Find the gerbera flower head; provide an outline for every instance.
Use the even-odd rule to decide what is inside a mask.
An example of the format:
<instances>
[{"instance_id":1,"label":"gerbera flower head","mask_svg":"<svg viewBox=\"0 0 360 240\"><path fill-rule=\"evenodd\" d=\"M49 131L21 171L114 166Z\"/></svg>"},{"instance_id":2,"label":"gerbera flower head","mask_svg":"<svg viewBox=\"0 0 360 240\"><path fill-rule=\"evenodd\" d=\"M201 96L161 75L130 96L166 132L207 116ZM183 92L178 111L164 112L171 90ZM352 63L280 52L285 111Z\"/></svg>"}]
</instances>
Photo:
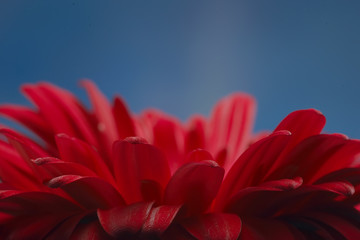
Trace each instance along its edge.
<instances>
[{"instance_id":1,"label":"gerbera flower head","mask_svg":"<svg viewBox=\"0 0 360 240\"><path fill-rule=\"evenodd\" d=\"M48 83L42 83L23 86L22 90L35 107L29 107L7 104L0 105L0 114L22 124L32 131L37 137L30 137L2 125L0 132L0 235L2 239L245 239L360 239L360 173L359 164L360 142L339 134L321 134L326 119L320 112L312 109L295 111L282 120L273 132L254 134L252 130L255 112L255 100L247 94L236 93L219 101L208 118L197 114L185 123L158 110L147 110L138 115L130 112L122 99L117 96L111 104L90 80L81 82L90 97L92 109L87 109L72 93Z\"/></svg>"}]
</instances>

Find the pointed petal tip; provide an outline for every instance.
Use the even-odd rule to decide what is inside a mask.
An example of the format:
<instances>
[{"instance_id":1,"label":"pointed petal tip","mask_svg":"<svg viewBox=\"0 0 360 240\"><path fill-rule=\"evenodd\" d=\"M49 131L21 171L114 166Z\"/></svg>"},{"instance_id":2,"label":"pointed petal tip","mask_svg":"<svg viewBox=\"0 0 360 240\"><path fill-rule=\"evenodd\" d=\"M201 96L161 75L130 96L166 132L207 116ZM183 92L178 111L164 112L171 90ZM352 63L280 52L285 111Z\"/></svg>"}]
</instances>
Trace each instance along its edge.
<instances>
[{"instance_id":1,"label":"pointed petal tip","mask_svg":"<svg viewBox=\"0 0 360 240\"><path fill-rule=\"evenodd\" d=\"M61 175L63 176L59 176L52 179L47 183L47 186L51 188L59 188L71 182L73 182L83 177L76 175Z\"/></svg>"},{"instance_id":2,"label":"pointed petal tip","mask_svg":"<svg viewBox=\"0 0 360 240\"><path fill-rule=\"evenodd\" d=\"M31 159L32 162L37 165L40 166L44 164L52 162L57 162L62 160L56 158L50 157L40 157L42 158Z\"/></svg>"}]
</instances>

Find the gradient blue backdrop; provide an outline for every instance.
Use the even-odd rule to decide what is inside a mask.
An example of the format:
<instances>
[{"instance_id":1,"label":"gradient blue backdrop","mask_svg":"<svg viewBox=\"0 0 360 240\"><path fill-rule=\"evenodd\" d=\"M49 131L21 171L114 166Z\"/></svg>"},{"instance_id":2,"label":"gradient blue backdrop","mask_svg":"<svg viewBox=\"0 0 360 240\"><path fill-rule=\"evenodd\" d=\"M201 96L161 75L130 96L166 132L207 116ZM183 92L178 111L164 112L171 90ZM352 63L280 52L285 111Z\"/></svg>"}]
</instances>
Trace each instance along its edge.
<instances>
[{"instance_id":1,"label":"gradient blue backdrop","mask_svg":"<svg viewBox=\"0 0 360 240\"><path fill-rule=\"evenodd\" d=\"M124 97L133 111L138 112L145 108L152 106L176 115L184 120L196 111L208 115L213 104L223 96L235 91L244 91L252 94L258 99L258 110L256 130L273 129L281 119L293 110L312 107L320 110L327 116L327 132L342 132L354 138L360 138L359 82L360 74L360 1L288 1L253 1L200 1L194 0L168 1L115 1L106 0L98 1L0 0L0 102L26 103L17 88L23 83L47 80L73 91L85 101L84 91L76 83L83 77L93 79L109 98L118 92Z\"/></svg>"}]
</instances>

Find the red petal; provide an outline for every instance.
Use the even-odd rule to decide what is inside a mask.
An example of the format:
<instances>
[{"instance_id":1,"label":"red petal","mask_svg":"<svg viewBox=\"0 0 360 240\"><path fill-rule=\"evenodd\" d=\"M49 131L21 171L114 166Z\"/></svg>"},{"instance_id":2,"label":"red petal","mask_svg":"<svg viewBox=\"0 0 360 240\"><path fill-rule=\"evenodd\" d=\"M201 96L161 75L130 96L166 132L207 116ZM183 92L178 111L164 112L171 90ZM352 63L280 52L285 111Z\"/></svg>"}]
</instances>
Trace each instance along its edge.
<instances>
[{"instance_id":1,"label":"red petal","mask_svg":"<svg viewBox=\"0 0 360 240\"><path fill-rule=\"evenodd\" d=\"M347 142L344 138L337 135L329 135L321 134L319 135L312 136L306 139L301 142L290 151L287 156L284 156L281 163L277 162L276 167L277 168L271 167L275 171L270 174L271 175L266 177L266 180L276 179L283 178L291 178L297 176L302 176L305 182L307 182L312 178L314 174L319 171L322 165L327 165L327 161Z\"/></svg>"},{"instance_id":2,"label":"red petal","mask_svg":"<svg viewBox=\"0 0 360 240\"><path fill-rule=\"evenodd\" d=\"M85 88L88 94L94 109L95 115L97 119L98 132L99 132L101 140L99 141L102 143L107 154L110 156L111 154L112 145L114 141L119 139L118 132L115 123L111 107L108 101L104 95L98 90L94 83L88 80L83 80L81 83Z\"/></svg>"},{"instance_id":3,"label":"red petal","mask_svg":"<svg viewBox=\"0 0 360 240\"><path fill-rule=\"evenodd\" d=\"M170 169L172 173L184 162L184 141L185 135L184 137L184 132L181 126L176 120L170 119L161 118L155 123L153 128L154 130L154 145L160 149L165 155L167 159Z\"/></svg>"},{"instance_id":4,"label":"red petal","mask_svg":"<svg viewBox=\"0 0 360 240\"><path fill-rule=\"evenodd\" d=\"M61 223L46 236L46 240L58 240L69 239L72 234L79 223L84 217L84 214L78 214L68 218Z\"/></svg>"},{"instance_id":5,"label":"red petal","mask_svg":"<svg viewBox=\"0 0 360 240\"><path fill-rule=\"evenodd\" d=\"M214 160L214 159L211 154L207 151L202 149L197 149L190 152L187 157L187 162L200 162L206 160Z\"/></svg>"},{"instance_id":6,"label":"red petal","mask_svg":"<svg viewBox=\"0 0 360 240\"><path fill-rule=\"evenodd\" d=\"M46 157L48 158L39 158L34 160L33 162L41 168L47 172L48 172L51 177L52 178L63 175L71 175L92 176L97 176L94 172L82 165L76 163L70 162L65 162L59 159ZM51 179L44 179L45 181L49 181Z\"/></svg>"},{"instance_id":7,"label":"red petal","mask_svg":"<svg viewBox=\"0 0 360 240\"><path fill-rule=\"evenodd\" d=\"M1 239L44 239L46 235L50 232L67 217L61 214L36 214L31 216L24 216L15 218L14 220L5 224L2 224L2 230L0 234Z\"/></svg>"},{"instance_id":8,"label":"red petal","mask_svg":"<svg viewBox=\"0 0 360 240\"><path fill-rule=\"evenodd\" d=\"M0 179L4 182L9 184L18 189L31 190L38 190L43 187L40 180L28 164L17 152L10 144L0 141Z\"/></svg>"},{"instance_id":9,"label":"red petal","mask_svg":"<svg viewBox=\"0 0 360 240\"><path fill-rule=\"evenodd\" d=\"M25 84L21 87L24 93L34 104L38 106L41 116L43 117L47 124L49 124L55 133L64 133L72 136L76 136L76 130L74 125L72 124L71 119L64 110L51 100L50 102L46 93L45 93L36 85Z\"/></svg>"},{"instance_id":10,"label":"red petal","mask_svg":"<svg viewBox=\"0 0 360 240\"><path fill-rule=\"evenodd\" d=\"M87 143L75 138L67 136L63 134L57 134L56 137L56 141L61 159L65 161L77 163L81 164L90 169L96 173L101 177L113 184L115 184L112 174L103 159L95 149Z\"/></svg>"},{"instance_id":11,"label":"red petal","mask_svg":"<svg viewBox=\"0 0 360 240\"><path fill-rule=\"evenodd\" d=\"M284 150L280 158L282 158L287 155L290 150L300 142L306 138L320 133L324 126L326 121L325 117L318 111L313 109L306 110L300 110L292 112L288 116L283 119L274 131L275 132L281 130L287 130L291 132L292 136L291 140L287 146ZM272 169L276 169L281 162L281 159L277 163L272 166Z\"/></svg>"},{"instance_id":12,"label":"red petal","mask_svg":"<svg viewBox=\"0 0 360 240\"><path fill-rule=\"evenodd\" d=\"M232 197L225 208L225 211L228 212L235 213L241 216L260 217L266 217L271 216L276 213L277 209L273 206L279 204L280 206L286 202L282 200L288 193L297 188L301 185L302 181L300 178L294 180L288 179L284 179L267 183L263 186L255 187L249 187L239 191L239 192Z\"/></svg>"},{"instance_id":13,"label":"red petal","mask_svg":"<svg viewBox=\"0 0 360 240\"><path fill-rule=\"evenodd\" d=\"M77 134L71 136L79 138L85 140L91 144L97 146L97 141L96 136L90 123L87 113L85 113L84 109L74 96L70 93L51 84L47 83L39 83L39 89L46 95L47 99L51 99L54 105L56 105L58 109L62 109L64 115L68 116L70 123L74 126L74 130Z\"/></svg>"},{"instance_id":14,"label":"red petal","mask_svg":"<svg viewBox=\"0 0 360 240\"><path fill-rule=\"evenodd\" d=\"M235 193L247 186L255 185L260 182L262 178L278 158L286 145L289 141L291 136L289 132L283 131L277 132L251 145L239 158L234 164L226 176L223 183L216 200L216 208L221 209L229 198Z\"/></svg>"},{"instance_id":15,"label":"red petal","mask_svg":"<svg viewBox=\"0 0 360 240\"><path fill-rule=\"evenodd\" d=\"M14 105L0 105L0 114L10 118L22 124L30 129L42 138L48 143L54 145L53 132L51 128L47 123L41 116L40 114L27 107Z\"/></svg>"},{"instance_id":16,"label":"red petal","mask_svg":"<svg viewBox=\"0 0 360 240\"><path fill-rule=\"evenodd\" d=\"M296 240L301 239L305 240L301 234L289 224L279 221L275 219L257 218L253 218L249 219L243 219L243 229L240 236L240 240L251 240L249 239L258 240ZM296 233L293 232L296 231Z\"/></svg>"},{"instance_id":17,"label":"red petal","mask_svg":"<svg viewBox=\"0 0 360 240\"><path fill-rule=\"evenodd\" d=\"M202 148L200 149L205 149L205 127L206 122L204 118L199 116L198 116L191 118L189 125L190 125L185 137L185 153L188 153L195 149Z\"/></svg>"},{"instance_id":18,"label":"red petal","mask_svg":"<svg viewBox=\"0 0 360 240\"><path fill-rule=\"evenodd\" d=\"M325 224L329 226L338 232L346 239L356 239L360 238L360 231L359 226L356 226L354 222L348 221L347 219L336 216L333 214L319 212L316 212L312 213L308 213L307 216L312 218L313 219Z\"/></svg>"},{"instance_id":19,"label":"red petal","mask_svg":"<svg viewBox=\"0 0 360 240\"><path fill-rule=\"evenodd\" d=\"M184 204L186 209L189 214L201 212L207 209L207 208L215 197L221 184L224 174L224 169L218 166L216 162L212 161L204 161L202 162L198 162L186 164L177 170L166 187L164 201L167 205L179 205Z\"/></svg>"},{"instance_id":20,"label":"red petal","mask_svg":"<svg viewBox=\"0 0 360 240\"><path fill-rule=\"evenodd\" d=\"M45 157L49 156L49 154L41 148L41 147L31 140L23 136L16 132L9 129L0 129L0 133L6 136L9 142L18 152L24 159L29 161L30 159L34 159L40 157Z\"/></svg>"},{"instance_id":21,"label":"red petal","mask_svg":"<svg viewBox=\"0 0 360 240\"><path fill-rule=\"evenodd\" d=\"M236 215L232 214L218 213L211 213L213 214L208 214L198 217L193 217L186 221L182 224L187 231L193 236L197 239L201 240L216 239L229 240L238 239L241 231L242 225L241 219Z\"/></svg>"},{"instance_id":22,"label":"red petal","mask_svg":"<svg viewBox=\"0 0 360 240\"><path fill-rule=\"evenodd\" d=\"M142 200L141 191L141 184L143 180L156 182L164 189L170 177L170 174L166 159L158 149L148 144L144 144L136 140L139 138L129 138L122 141L115 142L113 148L114 154L113 159L114 163L114 171L120 191L123 195L127 203L137 202Z\"/></svg>"},{"instance_id":23,"label":"red petal","mask_svg":"<svg viewBox=\"0 0 360 240\"><path fill-rule=\"evenodd\" d=\"M95 240L113 240L103 229L99 222L97 221L92 221L90 222L84 221L84 223L80 223L72 234L70 238L68 239L73 240L90 240L88 239Z\"/></svg>"},{"instance_id":24,"label":"red petal","mask_svg":"<svg viewBox=\"0 0 360 240\"><path fill-rule=\"evenodd\" d=\"M142 228L142 234L157 235L159 235L165 231L170 225L174 219L180 209L180 206L169 206L163 205L158 207L152 208L152 209L145 222Z\"/></svg>"},{"instance_id":25,"label":"red petal","mask_svg":"<svg viewBox=\"0 0 360 240\"><path fill-rule=\"evenodd\" d=\"M153 203L145 203L141 202L126 206L121 206L106 210L98 210L97 212L99 219L100 223L107 233L114 237L120 238L133 237L138 233L139 233L150 213Z\"/></svg>"},{"instance_id":26,"label":"red petal","mask_svg":"<svg viewBox=\"0 0 360 240\"><path fill-rule=\"evenodd\" d=\"M210 119L208 131L210 134L208 145L210 152L216 154L226 148L228 152L228 161L225 162L225 167L226 171L245 149L248 146L252 131L254 121L256 104L254 99L250 95L242 94L235 94L221 100L215 107Z\"/></svg>"},{"instance_id":27,"label":"red petal","mask_svg":"<svg viewBox=\"0 0 360 240\"><path fill-rule=\"evenodd\" d=\"M82 209L70 201L57 195L45 192L25 192L10 190L5 190L0 192L0 212L9 214L15 217L20 217L18 218L29 216L38 217L36 216L49 214L60 215L65 217L73 215Z\"/></svg>"},{"instance_id":28,"label":"red petal","mask_svg":"<svg viewBox=\"0 0 360 240\"><path fill-rule=\"evenodd\" d=\"M131 116L124 102L120 97L116 97L114 101L113 112L114 117L118 132L119 139L123 139L127 137L136 136L135 126Z\"/></svg>"},{"instance_id":29,"label":"red petal","mask_svg":"<svg viewBox=\"0 0 360 240\"><path fill-rule=\"evenodd\" d=\"M358 140L353 140L345 139L344 141L344 145L339 149L332 155L327 158L326 161L320 162L322 163L318 170L314 173L313 178L309 181L314 180L315 180L325 175L343 168L354 167L360 167L353 164L355 164L360 152L360 141Z\"/></svg>"},{"instance_id":30,"label":"red petal","mask_svg":"<svg viewBox=\"0 0 360 240\"><path fill-rule=\"evenodd\" d=\"M55 178L48 182L48 186L52 188L61 188L67 193L75 200L83 206L89 209L99 208L104 209L110 208L116 206L121 206L125 204L121 196L113 186L107 182L99 178L93 177L85 177L74 175L64 175Z\"/></svg>"}]
</instances>

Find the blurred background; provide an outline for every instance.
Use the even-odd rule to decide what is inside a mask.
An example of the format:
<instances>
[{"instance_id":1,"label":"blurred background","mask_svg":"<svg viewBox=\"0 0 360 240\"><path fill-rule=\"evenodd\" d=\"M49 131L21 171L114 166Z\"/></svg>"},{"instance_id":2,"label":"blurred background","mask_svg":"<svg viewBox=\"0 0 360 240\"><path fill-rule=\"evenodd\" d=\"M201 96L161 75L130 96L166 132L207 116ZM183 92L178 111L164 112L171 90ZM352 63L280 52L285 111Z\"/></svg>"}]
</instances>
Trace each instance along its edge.
<instances>
[{"instance_id":1,"label":"blurred background","mask_svg":"<svg viewBox=\"0 0 360 240\"><path fill-rule=\"evenodd\" d=\"M247 0L239 1L185 0L165 1L65 0L58 1L40 0L0 0L0 102L27 103L19 91L19 86L24 83L46 80L72 91L86 103L85 91L79 87L78 81L83 78L91 78L110 99L116 94L121 94L135 114L148 107L154 107L175 115L184 121L193 113L209 114L213 105L223 96L236 91L243 91L254 95L259 103L255 130L272 129L291 111L306 108L316 108L323 112L327 118L326 132L341 132L353 138L360 138L360 1L289 1Z\"/></svg>"}]
</instances>

